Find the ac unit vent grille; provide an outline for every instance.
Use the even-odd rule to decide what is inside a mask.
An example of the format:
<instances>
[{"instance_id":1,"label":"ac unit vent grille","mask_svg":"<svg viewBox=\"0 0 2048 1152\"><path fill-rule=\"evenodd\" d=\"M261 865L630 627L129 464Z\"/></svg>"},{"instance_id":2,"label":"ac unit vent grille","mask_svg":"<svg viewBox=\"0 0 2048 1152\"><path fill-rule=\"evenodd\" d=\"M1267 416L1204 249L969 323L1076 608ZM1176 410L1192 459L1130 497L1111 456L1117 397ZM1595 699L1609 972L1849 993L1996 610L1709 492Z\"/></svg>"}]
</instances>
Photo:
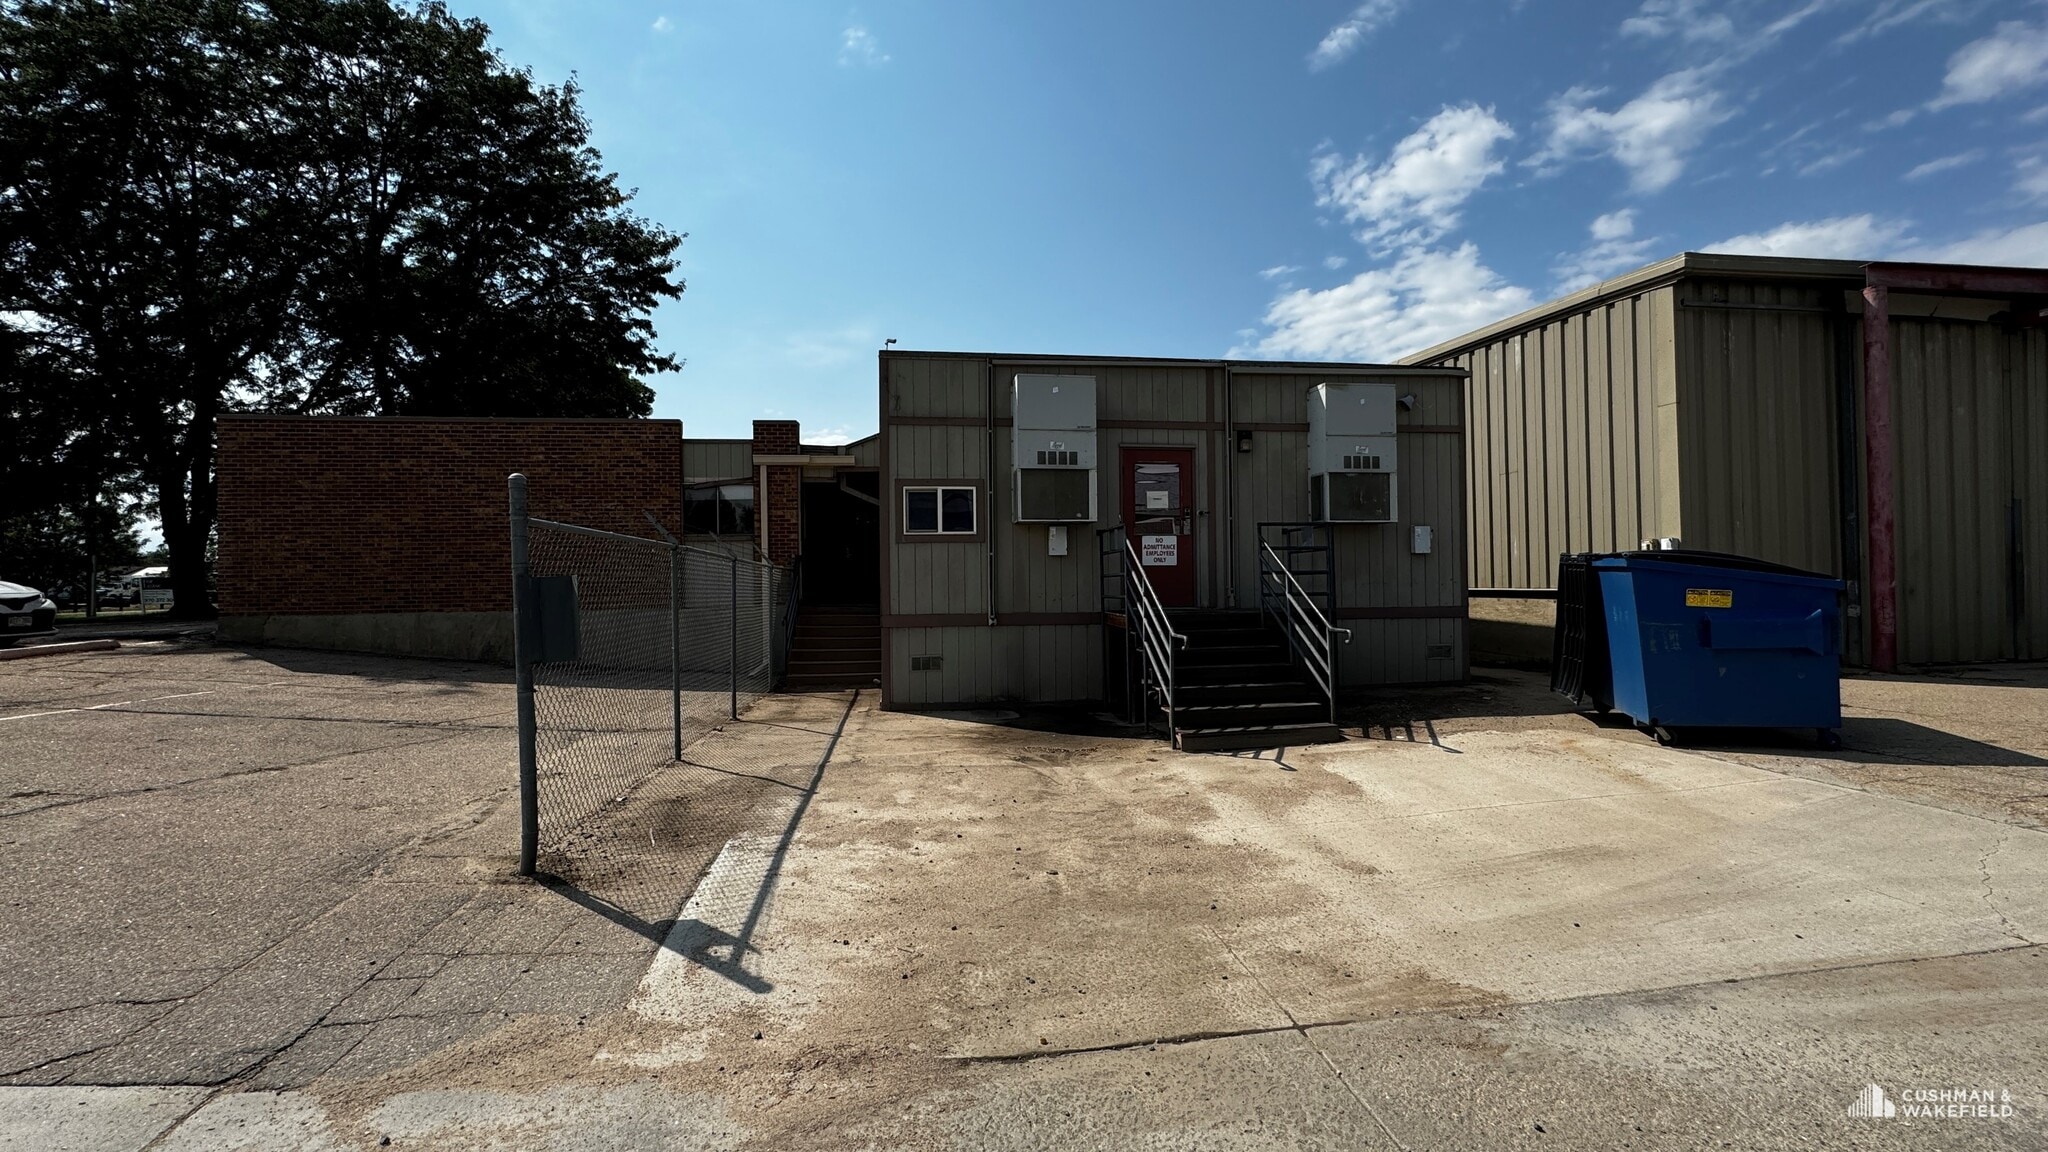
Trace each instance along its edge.
<instances>
[{"instance_id":1,"label":"ac unit vent grille","mask_svg":"<svg viewBox=\"0 0 2048 1152\"><path fill-rule=\"evenodd\" d=\"M1373 454L1362 455L1355 454L1343 456L1343 469L1353 471L1379 471L1383 470L1380 456Z\"/></svg>"},{"instance_id":2,"label":"ac unit vent grille","mask_svg":"<svg viewBox=\"0 0 2048 1152\"><path fill-rule=\"evenodd\" d=\"M1036 454L1038 464L1042 466L1079 466L1079 452L1075 450L1038 450Z\"/></svg>"}]
</instances>

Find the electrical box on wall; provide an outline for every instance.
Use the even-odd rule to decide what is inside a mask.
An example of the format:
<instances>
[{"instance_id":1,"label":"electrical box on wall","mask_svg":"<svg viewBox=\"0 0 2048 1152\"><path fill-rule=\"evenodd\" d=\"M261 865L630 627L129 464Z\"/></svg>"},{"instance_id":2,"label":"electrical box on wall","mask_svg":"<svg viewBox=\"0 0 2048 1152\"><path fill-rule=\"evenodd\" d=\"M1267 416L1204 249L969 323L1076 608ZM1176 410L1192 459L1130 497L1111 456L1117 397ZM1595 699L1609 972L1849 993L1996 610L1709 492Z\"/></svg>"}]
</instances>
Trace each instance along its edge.
<instances>
[{"instance_id":1,"label":"electrical box on wall","mask_svg":"<svg viewBox=\"0 0 2048 1152\"><path fill-rule=\"evenodd\" d=\"M1311 519L1321 522L1388 523L1398 519L1398 467L1397 390L1394 385L1375 383L1323 383L1308 391L1309 442L1308 446Z\"/></svg>"},{"instance_id":2,"label":"electrical box on wall","mask_svg":"<svg viewBox=\"0 0 2048 1152\"><path fill-rule=\"evenodd\" d=\"M1012 401L1014 519L1018 522L1084 523L1096 520L1098 457L1097 444L1096 379L1091 376L1018 374L1014 377Z\"/></svg>"}]
</instances>

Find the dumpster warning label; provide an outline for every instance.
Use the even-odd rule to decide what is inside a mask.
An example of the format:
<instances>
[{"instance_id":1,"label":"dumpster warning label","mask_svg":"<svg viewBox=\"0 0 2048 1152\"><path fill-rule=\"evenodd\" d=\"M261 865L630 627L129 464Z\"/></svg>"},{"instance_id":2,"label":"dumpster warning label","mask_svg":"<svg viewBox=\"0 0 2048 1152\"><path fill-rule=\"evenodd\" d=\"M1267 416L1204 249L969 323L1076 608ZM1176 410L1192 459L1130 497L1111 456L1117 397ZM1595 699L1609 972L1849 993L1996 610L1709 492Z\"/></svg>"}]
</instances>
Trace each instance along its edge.
<instances>
[{"instance_id":1,"label":"dumpster warning label","mask_svg":"<svg viewBox=\"0 0 2048 1152\"><path fill-rule=\"evenodd\" d=\"M1687 588L1685 598L1686 607L1713 608L1732 608L1732 589L1711 589Z\"/></svg>"}]
</instances>

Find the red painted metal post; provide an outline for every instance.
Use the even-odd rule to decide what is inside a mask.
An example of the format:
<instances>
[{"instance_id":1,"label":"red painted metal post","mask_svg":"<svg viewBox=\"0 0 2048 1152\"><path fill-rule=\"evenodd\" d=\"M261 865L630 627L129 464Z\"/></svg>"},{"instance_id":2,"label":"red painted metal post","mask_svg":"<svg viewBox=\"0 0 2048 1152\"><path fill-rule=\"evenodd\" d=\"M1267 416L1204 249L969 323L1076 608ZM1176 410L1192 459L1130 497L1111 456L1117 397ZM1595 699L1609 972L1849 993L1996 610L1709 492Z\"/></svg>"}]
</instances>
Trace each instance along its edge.
<instances>
[{"instance_id":1,"label":"red painted metal post","mask_svg":"<svg viewBox=\"0 0 2048 1152\"><path fill-rule=\"evenodd\" d=\"M1866 519L1867 549L1870 578L1867 600L1871 611L1871 667L1877 672L1892 672L1897 666L1897 585L1894 495L1894 438L1892 430L1892 402L1888 287L1870 283L1863 289L1864 415L1868 515Z\"/></svg>"}]
</instances>

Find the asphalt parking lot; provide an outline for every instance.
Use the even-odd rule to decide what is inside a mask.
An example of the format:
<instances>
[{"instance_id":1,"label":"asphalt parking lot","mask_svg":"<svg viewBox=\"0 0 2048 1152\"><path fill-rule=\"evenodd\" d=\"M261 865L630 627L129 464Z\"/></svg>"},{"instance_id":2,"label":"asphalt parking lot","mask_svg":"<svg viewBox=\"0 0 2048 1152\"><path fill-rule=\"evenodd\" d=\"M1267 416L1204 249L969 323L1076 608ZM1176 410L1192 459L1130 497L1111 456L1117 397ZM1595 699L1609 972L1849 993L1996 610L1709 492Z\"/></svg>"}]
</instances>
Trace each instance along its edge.
<instances>
[{"instance_id":1,"label":"asphalt parking lot","mask_svg":"<svg viewBox=\"0 0 2048 1152\"><path fill-rule=\"evenodd\" d=\"M738 823L708 867L651 852L629 891L595 894L516 880L510 683L497 668L169 643L0 664L0 865L11 879L0 951L0 1148L530 1147L816 1148L2039 1147L2048 1140L2048 785L2048 670L2018 666L1846 683L1848 749L1825 756L1755 736L1675 749L1561 711L1527 674L1486 673L1466 687L1369 699L1347 744L1260 756L1183 756L1133 734L1034 714L891 715L844 694L770 698L705 747L744 750L765 819ZM1906 1115L1917 1093L1989 1091L1995 1115ZM1847 1108L1873 1082L1899 1103L1893 1119L1852 1119Z\"/></svg>"}]
</instances>

